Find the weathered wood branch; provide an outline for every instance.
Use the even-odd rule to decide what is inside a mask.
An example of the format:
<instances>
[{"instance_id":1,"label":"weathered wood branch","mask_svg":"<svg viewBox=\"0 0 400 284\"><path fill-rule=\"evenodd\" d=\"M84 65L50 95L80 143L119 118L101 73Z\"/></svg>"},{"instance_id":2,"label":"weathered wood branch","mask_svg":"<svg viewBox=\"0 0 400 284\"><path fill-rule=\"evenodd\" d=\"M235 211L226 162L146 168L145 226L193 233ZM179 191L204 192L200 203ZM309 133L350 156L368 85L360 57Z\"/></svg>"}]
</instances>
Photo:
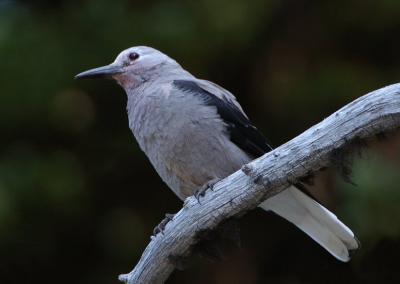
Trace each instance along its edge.
<instances>
[{"instance_id":1,"label":"weathered wood branch","mask_svg":"<svg viewBox=\"0 0 400 284\"><path fill-rule=\"evenodd\" d=\"M185 202L183 207L166 226L164 233L153 237L135 268L128 274L120 275L119 279L129 284L138 283L164 283L175 268L176 264L174 260L189 255L194 244L198 241L196 237L200 231L212 229L225 220L254 208L264 200L280 192L303 177L324 167L332 165L332 157L347 146L353 141L369 138L375 135L395 129L400 126L400 84L395 84L375 91L357 99L290 141L250 163L215 185L213 191L209 190L201 200L201 204L193 197L188 198Z\"/></svg>"}]
</instances>

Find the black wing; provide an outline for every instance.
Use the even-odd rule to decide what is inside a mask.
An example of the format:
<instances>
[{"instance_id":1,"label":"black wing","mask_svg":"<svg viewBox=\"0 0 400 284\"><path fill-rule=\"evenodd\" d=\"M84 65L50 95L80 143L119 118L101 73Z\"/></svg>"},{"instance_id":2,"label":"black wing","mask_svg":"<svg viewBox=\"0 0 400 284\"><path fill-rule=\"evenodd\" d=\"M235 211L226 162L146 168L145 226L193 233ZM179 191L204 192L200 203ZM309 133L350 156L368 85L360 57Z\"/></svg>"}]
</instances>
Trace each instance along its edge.
<instances>
[{"instance_id":1,"label":"black wing","mask_svg":"<svg viewBox=\"0 0 400 284\"><path fill-rule=\"evenodd\" d=\"M220 117L227 125L231 141L237 145L240 148L251 156L255 158L259 157L273 149L259 130L251 124L249 120L235 104L227 100L223 100L200 87L196 82L188 80L175 80L173 83L175 87L183 91L187 91L196 96L200 96L206 105L215 106ZM307 189L303 183L299 182L294 184L297 188L314 200L318 201Z\"/></svg>"},{"instance_id":2,"label":"black wing","mask_svg":"<svg viewBox=\"0 0 400 284\"><path fill-rule=\"evenodd\" d=\"M196 82L188 80L175 80L173 83L175 87L183 91L187 91L194 95L201 97L206 105L216 107L218 113L227 126L231 141L248 154L255 158L261 156L273 149L268 143L266 139L257 128L253 126L249 120L234 103L227 100L224 100L212 94L198 85Z\"/></svg>"}]
</instances>

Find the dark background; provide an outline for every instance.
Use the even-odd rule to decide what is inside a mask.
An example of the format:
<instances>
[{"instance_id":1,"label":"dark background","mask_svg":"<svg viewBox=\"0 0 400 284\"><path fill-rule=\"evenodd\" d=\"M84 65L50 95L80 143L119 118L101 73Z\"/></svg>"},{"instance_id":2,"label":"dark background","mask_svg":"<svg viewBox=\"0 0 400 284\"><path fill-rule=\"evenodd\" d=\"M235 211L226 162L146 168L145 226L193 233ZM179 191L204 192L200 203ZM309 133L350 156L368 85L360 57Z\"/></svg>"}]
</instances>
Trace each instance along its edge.
<instances>
[{"instance_id":1,"label":"dark background","mask_svg":"<svg viewBox=\"0 0 400 284\"><path fill-rule=\"evenodd\" d=\"M134 45L148 45L164 51L196 76L214 81L234 93L254 123L277 146L292 138L355 98L400 79L400 0L311 1L211 0L185 1L116 1L96 0L76 1L24 0L0 0L0 283L117 283L117 275L131 270L147 244L153 228L166 214L178 211L182 204L162 182L138 147L128 127L125 109L126 97L122 89L110 81L73 81L74 75L84 70L110 63L121 50ZM326 206L335 212L357 234L363 245L348 264L339 262L292 225L275 216L256 210L241 218L242 248L228 253L224 262L213 262L194 256L187 270L173 274L168 283L400 283L399 265L400 251L400 137L395 135L383 142L373 143L362 159L357 158L354 163L354 186L344 183L333 170L320 174L313 190Z\"/></svg>"}]
</instances>

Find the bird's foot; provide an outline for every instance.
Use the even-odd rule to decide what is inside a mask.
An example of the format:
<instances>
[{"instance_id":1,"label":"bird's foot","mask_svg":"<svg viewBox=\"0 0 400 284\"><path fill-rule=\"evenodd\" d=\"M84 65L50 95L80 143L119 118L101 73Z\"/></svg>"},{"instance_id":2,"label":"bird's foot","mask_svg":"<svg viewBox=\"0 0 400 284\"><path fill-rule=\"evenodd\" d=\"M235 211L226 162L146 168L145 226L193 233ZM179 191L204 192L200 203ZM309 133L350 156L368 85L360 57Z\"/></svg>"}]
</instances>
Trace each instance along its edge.
<instances>
[{"instance_id":1,"label":"bird's foot","mask_svg":"<svg viewBox=\"0 0 400 284\"><path fill-rule=\"evenodd\" d=\"M171 214L167 213L165 216L165 218L154 228L153 232L153 236L155 236L159 233L162 233L163 235L166 226L173 218L175 214Z\"/></svg>"},{"instance_id":2,"label":"bird's foot","mask_svg":"<svg viewBox=\"0 0 400 284\"><path fill-rule=\"evenodd\" d=\"M215 178L207 182L194 193L195 198L197 199L200 204L200 197L204 197L205 193L206 193L207 189L213 190L214 185L222 179L219 178Z\"/></svg>"}]
</instances>

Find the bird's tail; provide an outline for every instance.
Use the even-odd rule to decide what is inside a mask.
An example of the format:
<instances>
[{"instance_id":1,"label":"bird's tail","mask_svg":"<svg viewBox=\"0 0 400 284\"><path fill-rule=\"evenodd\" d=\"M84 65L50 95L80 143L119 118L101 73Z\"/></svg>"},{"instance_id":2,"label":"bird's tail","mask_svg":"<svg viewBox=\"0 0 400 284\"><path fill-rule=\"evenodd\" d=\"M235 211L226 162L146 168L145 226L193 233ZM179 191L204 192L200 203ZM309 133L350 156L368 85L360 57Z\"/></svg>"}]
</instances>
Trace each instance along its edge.
<instances>
[{"instance_id":1,"label":"bird's tail","mask_svg":"<svg viewBox=\"0 0 400 284\"><path fill-rule=\"evenodd\" d=\"M350 258L349 251L357 249L359 244L352 231L345 225L331 212L314 200L296 188L292 186L280 193L268 199L259 205L262 208L267 211L272 211L291 222L307 234L334 256L341 261L349 261Z\"/></svg>"}]
</instances>

